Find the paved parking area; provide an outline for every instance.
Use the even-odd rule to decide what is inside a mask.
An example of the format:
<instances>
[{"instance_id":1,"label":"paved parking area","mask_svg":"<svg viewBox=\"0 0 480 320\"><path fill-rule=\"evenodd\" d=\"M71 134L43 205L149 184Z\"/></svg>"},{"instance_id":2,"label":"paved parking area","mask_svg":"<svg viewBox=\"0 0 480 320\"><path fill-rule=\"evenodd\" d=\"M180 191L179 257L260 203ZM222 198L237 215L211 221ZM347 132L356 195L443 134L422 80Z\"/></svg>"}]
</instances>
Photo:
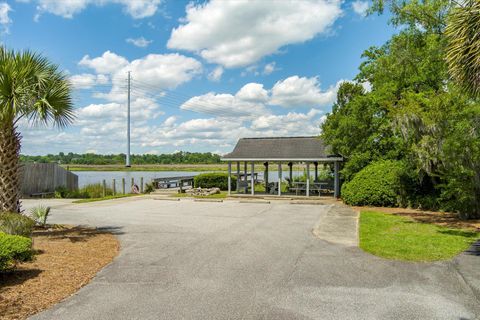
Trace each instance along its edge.
<instances>
[{"instance_id":1,"label":"paved parking area","mask_svg":"<svg viewBox=\"0 0 480 320\"><path fill-rule=\"evenodd\" d=\"M59 223L84 224L108 228L117 233L121 243L121 254L90 283L73 296L32 319L423 319L474 319L480 314L478 301L470 287L451 262L433 263L406 263L381 259L362 252L350 241L335 241L334 225L329 217L337 208L330 205L297 205L280 202L264 203L241 203L234 201L219 203L180 201L162 201L141 197L84 204L72 204L47 200L52 207L52 222ZM319 236L330 229L329 242L318 238L312 232L314 227ZM38 201L25 201L26 208L35 205ZM348 233L348 227L337 235ZM329 222L328 226L322 225L322 221Z\"/></svg>"}]
</instances>

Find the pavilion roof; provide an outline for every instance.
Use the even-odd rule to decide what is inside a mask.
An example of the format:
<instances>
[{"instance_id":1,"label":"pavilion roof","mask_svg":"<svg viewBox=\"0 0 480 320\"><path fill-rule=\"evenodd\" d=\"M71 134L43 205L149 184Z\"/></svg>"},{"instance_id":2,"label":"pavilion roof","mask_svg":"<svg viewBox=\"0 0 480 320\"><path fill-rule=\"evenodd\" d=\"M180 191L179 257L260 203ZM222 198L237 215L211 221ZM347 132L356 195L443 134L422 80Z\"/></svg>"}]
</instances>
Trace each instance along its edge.
<instances>
[{"instance_id":1,"label":"pavilion roof","mask_svg":"<svg viewBox=\"0 0 480 320\"><path fill-rule=\"evenodd\" d=\"M322 139L318 137L313 137L279 137L257 138L243 138L238 141L233 151L222 157L222 161L341 161L344 159L340 156L330 154L327 147Z\"/></svg>"}]
</instances>

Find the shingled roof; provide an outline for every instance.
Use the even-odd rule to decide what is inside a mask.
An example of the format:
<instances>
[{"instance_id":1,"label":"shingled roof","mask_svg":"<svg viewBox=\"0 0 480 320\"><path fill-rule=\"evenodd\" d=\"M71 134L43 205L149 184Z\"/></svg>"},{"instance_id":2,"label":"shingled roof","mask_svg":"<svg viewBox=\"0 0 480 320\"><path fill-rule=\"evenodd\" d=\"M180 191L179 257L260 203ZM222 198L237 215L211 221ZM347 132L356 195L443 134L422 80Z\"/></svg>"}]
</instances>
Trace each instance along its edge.
<instances>
[{"instance_id":1,"label":"shingled roof","mask_svg":"<svg viewBox=\"0 0 480 320\"><path fill-rule=\"evenodd\" d=\"M312 161L342 161L341 156L330 155L322 139L318 137L271 137L267 138L243 138L238 141L233 151L222 158L223 161Z\"/></svg>"}]
</instances>

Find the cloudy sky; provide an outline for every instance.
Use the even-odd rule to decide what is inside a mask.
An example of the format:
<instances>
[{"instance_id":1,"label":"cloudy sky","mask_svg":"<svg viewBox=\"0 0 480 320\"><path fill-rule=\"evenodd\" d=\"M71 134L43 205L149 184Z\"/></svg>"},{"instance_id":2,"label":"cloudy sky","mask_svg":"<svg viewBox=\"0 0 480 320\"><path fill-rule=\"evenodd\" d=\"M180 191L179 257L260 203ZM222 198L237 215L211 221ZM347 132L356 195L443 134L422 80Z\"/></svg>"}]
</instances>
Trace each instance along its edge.
<instances>
[{"instance_id":1,"label":"cloudy sky","mask_svg":"<svg viewBox=\"0 0 480 320\"><path fill-rule=\"evenodd\" d=\"M132 153L168 153L180 150L224 153L230 151L239 137L319 135L320 124L331 109L339 83L356 75L363 50L384 43L394 32L387 22L388 16L364 16L370 2L362 0L270 1L213 0L195 2L171 0L0 0L0 41L9 48L34 50L44 54L68 73L75 89L76 122L65 130L34 127L22 122L23 145L22 154L42 154L64 152L122 153L126 151L126 126L127 72L131 71L132 125Z\"/></svg>"}]
</instances>

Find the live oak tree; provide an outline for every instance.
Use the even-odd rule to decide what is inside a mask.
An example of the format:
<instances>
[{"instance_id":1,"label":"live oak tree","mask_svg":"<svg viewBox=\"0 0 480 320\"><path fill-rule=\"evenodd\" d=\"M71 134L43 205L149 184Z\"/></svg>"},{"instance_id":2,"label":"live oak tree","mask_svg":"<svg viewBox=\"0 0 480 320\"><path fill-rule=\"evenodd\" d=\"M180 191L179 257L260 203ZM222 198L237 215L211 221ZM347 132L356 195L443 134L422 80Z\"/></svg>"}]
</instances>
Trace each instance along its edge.
<instances>
[{"instance_id":1,"label":"live oak tree","mask_svg":"<svg viewBox=\"0 0 480 320\"><path fill-rule=\"evenodd\" d=\"M446 28L452 14L456 13L457 4L449 0L374 0L371 12L382 12L387 5L392 15L391 23L400 29L384 46L368 48L363 55L364 61L356 78L356 83L368 83L371 90L362 92L356 84L342 85L332 112L322 126L323 136L327 143L347 160L342 172L345 180L349 180L364 167L374 161L384 159L399 160L406 164L409 174L417 183L412 186L409 200L411 205L458 212L465 218L479 218L480 213L480 101L474 96L466 94L463 85L458 81L451 81L451 75L446 61L448 48L451 44ZM474 37L464 34L463 42L470 43L480 39L477 31ZM469 63L462 68L471 68L474 63ZM465 80L479 79L471 76ZM472 48L462 53L471 53Z\"/></svg>"},{"instance_id":2,"label":"live oak tree","mask_svg":"<svg viewBox=\"0 0 480 320\"><path fill-rule=\"evenodd\" d=\"M21 147L21 136L17 126L21 123L27 125L37 124L52 125L59 127L63 127L71 123L74 117L70 85L67 76L46 58L38 54L29 51L17 52L0 47L0 212L19 212L20 182L19 170L20 166L19 155Z\"/></svg>"}]
</instances>

